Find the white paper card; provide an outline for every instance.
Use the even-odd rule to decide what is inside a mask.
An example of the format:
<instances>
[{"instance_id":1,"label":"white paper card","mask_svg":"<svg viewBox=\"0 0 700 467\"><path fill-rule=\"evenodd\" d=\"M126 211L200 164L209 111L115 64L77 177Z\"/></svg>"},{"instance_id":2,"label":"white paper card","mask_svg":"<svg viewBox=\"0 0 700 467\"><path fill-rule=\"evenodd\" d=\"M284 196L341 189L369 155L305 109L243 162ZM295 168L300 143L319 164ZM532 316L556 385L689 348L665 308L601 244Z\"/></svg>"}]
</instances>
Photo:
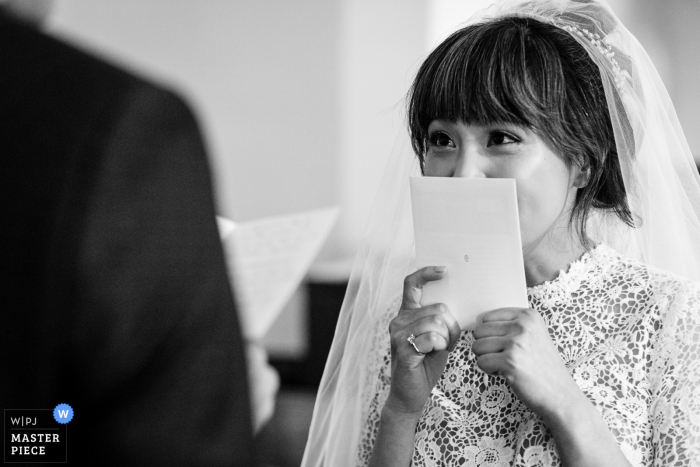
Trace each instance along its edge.
<instances>
[{"instance_id":1,"label":"white paper card","mask_svg":"<svg viewBox=\"0 0 700 467\"><path fill-rule=\"evenodd\" d=\"M300 284L336 221L340 210L336 207L237 223L218 216L217 221L230 277L235 294L244 335L250 339L259 339L264 336Z\"/></svg>"},{"instance_id":2,"label":"white paper card","mask_svg":"<svg viewBox=\"0 0 700 467\"><path fill-rule=\"evenodd\" d=\"M421 304L445 303L458 321L462 329L473 329L478 316L488 311L505 307L528 307L519 224L515 180L511 179L479 179L440 177L411 177L410 181L416 253L417 269L427 266L448 266L446 278L426 284L423 288Z\"/></svg>"}]
</instances>

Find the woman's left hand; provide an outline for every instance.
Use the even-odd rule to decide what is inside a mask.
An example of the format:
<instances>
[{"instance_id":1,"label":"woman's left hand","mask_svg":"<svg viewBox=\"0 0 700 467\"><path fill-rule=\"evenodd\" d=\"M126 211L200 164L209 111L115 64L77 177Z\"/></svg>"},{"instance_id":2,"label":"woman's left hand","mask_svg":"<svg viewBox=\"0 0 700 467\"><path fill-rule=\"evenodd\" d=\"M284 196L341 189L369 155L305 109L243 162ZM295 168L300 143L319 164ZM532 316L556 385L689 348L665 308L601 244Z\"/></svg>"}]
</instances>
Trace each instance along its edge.
<instances>
[{"instance_id":1,"label":"woman's left hand","mask_svg":"<svg viewBox=\"0 0 700 467\"><path fill-rule=\"evenodd\" d=\"M517 397L528 407L546 420L556 415L583 395L564 364L548 333L544 320L535 310L518 308L502 308L485 313L473 332L475 340L472 349L477 358L477 364L484 372L503 376Z\"/></svg>"}]
</instances>

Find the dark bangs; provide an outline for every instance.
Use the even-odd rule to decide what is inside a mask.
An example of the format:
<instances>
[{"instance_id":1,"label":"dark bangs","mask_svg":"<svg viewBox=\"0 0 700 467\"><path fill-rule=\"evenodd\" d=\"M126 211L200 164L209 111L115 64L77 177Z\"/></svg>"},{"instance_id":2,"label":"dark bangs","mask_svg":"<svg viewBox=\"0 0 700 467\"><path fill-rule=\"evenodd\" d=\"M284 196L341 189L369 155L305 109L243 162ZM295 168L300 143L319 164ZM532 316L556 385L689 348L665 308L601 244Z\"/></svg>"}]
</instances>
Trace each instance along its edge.
<instances>
[{"instance_id":1,"label":"dark bangs","mask_svg":"<svg viewBox=\"0 0 700 467\"><path fill-rule=\"evenodd\" d=\"M471 25L451 35L423 63L409 92L408 121L413 147L422 165L427 144L427 130L430 122L436 119L455 121L461 120L468 124L511 123L528 127L553 139L560 139L557 130L547 123L553 118L563 122L568 121L563 113L562 98L566 92L564 72L561 62L561 54L545 35L538 34L538 29L542 27L559 32L557 28L528 18L511 17L488 23Z\"/></svg>"},{"instance_id":2,"label":"dark bangs","mask_svg":"<svg viewBox=\"0 0 700 467\"><path fill-rule=\"evenodd\" d=\"M428 127L433 120L440 119L476 124L509 123L528 127L552 144L569 166L577 165L589 176L586 185L578 190L571 218L577 224L580 237L586 245L585 224L591 208L615 213L627 225L634 226L628 205L604 88L599 70L583 47L567 32L552 25L533 19L521 17L506 17L494 21L471 25L454 33L430 54L419 70L408 96L408 123L413 147L423 170L428 139Z\"/></svg>"}]
</instances>

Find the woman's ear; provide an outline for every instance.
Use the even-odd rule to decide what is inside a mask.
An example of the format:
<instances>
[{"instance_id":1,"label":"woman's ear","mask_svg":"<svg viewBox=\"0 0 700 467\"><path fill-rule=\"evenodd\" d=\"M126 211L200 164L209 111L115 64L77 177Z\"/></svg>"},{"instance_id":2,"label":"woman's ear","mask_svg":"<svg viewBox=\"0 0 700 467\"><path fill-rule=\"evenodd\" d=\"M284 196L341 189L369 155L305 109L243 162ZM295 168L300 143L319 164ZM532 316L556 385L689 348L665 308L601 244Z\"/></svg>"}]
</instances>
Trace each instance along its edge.
<instances>
[{"instance_id":1,"label":"woman's ear","mask_svg":"<svg viewBox=\"0 0 700 467\"><path fill-rule=\"evenodd\" d=\"M584 188L588 184L590 176L590 166L585 165L587 166L577 167L577 165L574 169L575 171L574 175L573 186L577 188Z\"/></svg>"}]
</instances>

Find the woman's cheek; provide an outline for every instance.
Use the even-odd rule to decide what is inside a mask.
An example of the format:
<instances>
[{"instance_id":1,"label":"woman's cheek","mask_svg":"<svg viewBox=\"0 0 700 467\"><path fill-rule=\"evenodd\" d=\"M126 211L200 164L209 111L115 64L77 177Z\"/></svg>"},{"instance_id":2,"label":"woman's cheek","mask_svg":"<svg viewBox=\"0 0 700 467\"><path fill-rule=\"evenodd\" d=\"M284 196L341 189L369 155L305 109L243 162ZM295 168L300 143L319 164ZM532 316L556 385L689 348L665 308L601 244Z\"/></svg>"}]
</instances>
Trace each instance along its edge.
<instances>
[{"instance_id":1,"label":"woman's cheek","mask_svg":"<svg viewBox=\"0 0 700 467\"><path fill-rule=\"evenodd\" d=\"M523 191L518 189L517 196L518 212L520 225L521 235L522 240L529 238L530 230L530 224L532 217L532 213L530 212L530 208L527 197L521 192ZM517 184L516 187L517 190Z\"/></svg>"},{"instance_id":2,"label":"woman's cheek","mask_svg":"<svg viewBox=\"0 0 700 467\"><path fill-rule=\"evenodd\" d=\"M541 237L549 222L551 217L546 205L549 200L543 199L542 192L532 191L528 191L526 185L519 188L517 197L518 207L518 213L520 222L521 238L523 244L527 244Z\"/></svg>"}]
</instances>

